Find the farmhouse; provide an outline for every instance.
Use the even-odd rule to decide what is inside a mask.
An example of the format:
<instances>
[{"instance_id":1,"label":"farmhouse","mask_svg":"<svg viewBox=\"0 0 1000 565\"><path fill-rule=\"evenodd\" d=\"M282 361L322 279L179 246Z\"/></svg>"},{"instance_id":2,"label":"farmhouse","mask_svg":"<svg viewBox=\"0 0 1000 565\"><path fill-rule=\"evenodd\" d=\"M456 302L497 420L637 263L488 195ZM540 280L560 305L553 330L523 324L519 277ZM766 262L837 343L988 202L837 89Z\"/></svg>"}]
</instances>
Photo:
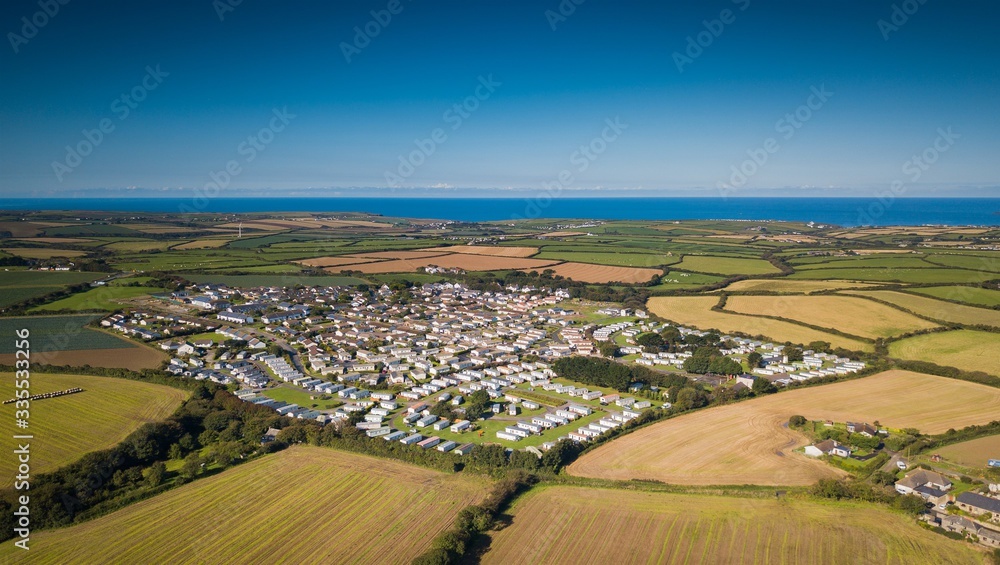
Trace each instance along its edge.
<instances>
[{"instance_id":1,"label":"farmhouse","mask_svg":"<svg viewBox=\"0 0 1000 565\"><path fill-rule=\"evenodd\" d=\"M918 489L922 487L926 487L946 492L952 489L952 482L941 474L936 472L923 469L919 469L907 474L903 479L895 482L895 490L901 494L920 494Z\"/></svg>"},{"instance_id":2,"label":"farmhouse","mask_svg":"<svg viewBox=\"0 0 1000 565\"><path fill-rule=\"evenodd\" d=\"M958 495L955 500L956 504L958 508L971 514L978 515L986 514L985 518L989 520L1000 520L1000 500L972 492L965 492Z\"/></svg>"}]
</instances>

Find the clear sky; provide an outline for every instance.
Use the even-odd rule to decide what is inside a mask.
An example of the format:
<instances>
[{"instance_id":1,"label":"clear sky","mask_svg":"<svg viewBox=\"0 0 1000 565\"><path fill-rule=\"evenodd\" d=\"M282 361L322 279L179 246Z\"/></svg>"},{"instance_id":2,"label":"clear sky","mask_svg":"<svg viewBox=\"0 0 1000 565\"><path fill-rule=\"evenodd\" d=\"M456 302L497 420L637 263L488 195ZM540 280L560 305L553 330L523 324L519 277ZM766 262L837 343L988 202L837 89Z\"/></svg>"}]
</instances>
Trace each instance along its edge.
<instances>
[{"instance_id":1,"label":"clear sky","mask_svg":"<svg viewBox=\"0 0 1000 565\"><path fill-rule=\"evenodd\" d=\"M238 195L240 190L295 190L298 194L356 187L366 194L401 196L418 186L460 196L553 186L595 194L761 195L775 189L798 195L869 194L872 189L902 181L912 194L1000 195L1000 64L1000 3L993 1L921 0L710 0L697 2L581 0L404 0L311 2L243 0L144 2L68 2L50 16L42 11L47 0L5 0L0 11L5 41L0 50L0 196L98 195L136 186L136 194L167 194L217 181Z\"/></svg>"}]
</instances>

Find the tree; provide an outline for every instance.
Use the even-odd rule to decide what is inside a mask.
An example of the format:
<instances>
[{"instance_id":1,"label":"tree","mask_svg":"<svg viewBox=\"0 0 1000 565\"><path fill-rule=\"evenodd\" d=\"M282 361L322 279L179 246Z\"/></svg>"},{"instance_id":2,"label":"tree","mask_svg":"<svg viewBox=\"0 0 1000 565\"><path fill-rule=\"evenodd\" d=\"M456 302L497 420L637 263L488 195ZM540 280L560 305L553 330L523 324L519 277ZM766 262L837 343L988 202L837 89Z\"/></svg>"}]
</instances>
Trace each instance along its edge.
<instances>
[{"instance_id":1,"label":"tree","mask_svg":"<svg viewBox=\"0 0 1000 565\"><path fill-rule=\"evenodd\" d=\"M748 368L752 369L760 367L763 360L763 356L759 353L755 351L753 351L746 357Z\"/></svg>"},{"instance_id":2,"label":"tree","mask_svg":"<svg viewBox=\"0 0 1000 565\"><path fill-rule=\"evenodd\" d=\"M793 415L789 420L789 425L794 428L797 428L805 425L807 422L806 418L800 415Z\"/></svg>"},{"instance_id":3,"label":"tree","mask_svg":"<svg viewBox=\"0 0 1000 565\"><path fill-rule=\"evenodd\" d=\"M600 353L604 357L613 357L617 354L618 348L614 342L609 340L610 341L599 342L597 347Z\"/></svg>"},{"instance_id":4,"label":"tree","mask_svg":"<svg viewBox=\"0 0 1000 565\"><path fill-rule=\"evenodd\" d=\"M162 462L155 462L148 470L146 474L146 482L151 487L157 487L162 483L166 476L166 465Z\"/></svg>"},{"instance_id":5,"label":"tree","mask_svg":"<svg viewBox=\"0 0 1000 565\"><path fill-rule=\"evenodd\" d=\"M179 460L183 458L183 450L179 444L177 443L171 445L168 451L168 457L173 460Z\"/></svg>"},{"instance_id":6,"label":"tree","mask_svg":"<svg viewBox=\"0 0 1000 565\"><path fill-rule=\"evenodd\" d=\"M203 462L200 456L196 453L190 453L185 459L180 471L180 475L188 479L194 479L201 471Z\"/></svg>"},{"instance_id":7,"label":"tree","mask_svg":"<svg viewBox=\"0 0 1000 565\"><path fill-rule=\"evenodd\" d=\"M637 337L636 340L637 345L644 347L647 352L654 352L663 347L664 341L661 335L657 333L646 333Z\"/></svg>"},{"instance_id":8,"label":"tree","mask_svg":"<svg viewBox=\"0 0 1000 565\"><path fill-rule=\"evenodd\" d=\"M679 410L688 410L704 406L707 402L707 397L703 392L692 387L687 387L681 389L676 395L673 406Z\"/></svg>"},{"instance_id":9,"label":"tree","mask_svg":"<svg viewBox=\"0 0 1000 565\"><path fill-rule=\"evenodd\" d=\"M803 360L803 353L801 349L796 347L786 347L783 351L786 356L787 356L788 362L797 362Z\"/></svg>"},{"instance_id":10,"label":"tree","mask_svg":"<svg viewBox=\"0 0 1000 565\"><path fill-rule=\"evenodd\" d=\"M771 394L777 392L777 387L767 379L762 377L754 378L752 389L755 395L760 395Z\"/></svg>"}]
</instances>

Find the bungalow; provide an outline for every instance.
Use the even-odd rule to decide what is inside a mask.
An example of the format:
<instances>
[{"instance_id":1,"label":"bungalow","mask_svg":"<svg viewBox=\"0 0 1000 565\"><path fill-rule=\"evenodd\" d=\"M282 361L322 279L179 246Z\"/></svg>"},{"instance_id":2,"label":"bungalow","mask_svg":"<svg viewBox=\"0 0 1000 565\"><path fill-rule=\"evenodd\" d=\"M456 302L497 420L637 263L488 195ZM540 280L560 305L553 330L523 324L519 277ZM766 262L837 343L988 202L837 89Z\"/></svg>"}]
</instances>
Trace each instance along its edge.
<instances>
[{"instance_id":1,"label":"bungalow","mask_svg":"<svg viewBox=\"0 0 1000 565\"><path fill-rule=\"evenodd\" d=\"M436 449L441 452L449 452L457 447L457 443L453 441L447 441L437 445Z\"/></svg>"},{"instance_id":2,"label":"bungalow","mask_svg":"<svg viewBox=\"0 0 1000 565\"><path fill-rule=\"evenodd\" d=\"M849 433L858 433L867 437L874 437L877 433L877 429L867 423L863 423L847 422L846 428Z\"/></svg>"},{"instance_id":3,"label":"bungalow","mask_svg":"<svg viewBox=\"0 0 1000 565\"><path fill-rule=\"evenodd\" d=\"M467 420L461 420L451 425L450 430L453 433L460 433L467 430L471 428L471 423Z\"/></svg>"},{"instance_id":4,"label":"bungalow","mask_svg":"<svg viewBox=\"0 0 1000 565\"><path fill-rule=\"evenodd\" d=\"M471 452L475 445L471 443L466 443L455 448L453 452L460 455L466 455Z\"/></svg>"},{"instance_id":5,"label":"bungalow","mask_svg":"<svg viewBox=\"0 0 1000 565\"><path fill-rule=\"evenodd\" d=\"M808 446L804 450L806 455L814 457L819 457L825 455L833 455L841 457L850 457L850 449L831 438L817 444Z\"/></svg>"},{"instance_id":6,"label":"bungalow","mask_svg":"<svg viewBox=\"0 0 1000 565\"><path fill-rule=\"evenodd\" d=\"M895 490L901 494L907 494L914 493L918 487L928 486L941 491L949 491L952 487L952 482L941 474L936 472L923 469L917 469L895 483Z\"/></svg>"}]
</instances>

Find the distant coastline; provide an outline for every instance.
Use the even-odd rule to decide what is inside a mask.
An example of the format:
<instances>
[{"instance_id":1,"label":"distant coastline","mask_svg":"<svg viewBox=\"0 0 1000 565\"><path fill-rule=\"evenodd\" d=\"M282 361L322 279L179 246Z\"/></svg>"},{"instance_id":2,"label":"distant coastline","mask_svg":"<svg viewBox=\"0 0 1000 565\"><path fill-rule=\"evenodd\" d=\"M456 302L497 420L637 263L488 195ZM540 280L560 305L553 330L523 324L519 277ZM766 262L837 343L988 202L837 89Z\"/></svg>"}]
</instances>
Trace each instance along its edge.
<instances>
[{"instance_id":1,"label":"distant coastline","mask_svg":"<svg viewBox=\"0 0 1000 565\"><path fill-rule=\"evenodd\" d=\"M657 198L635 197L600 198L551 198L543 196L531 198L222 198L200 200L193 198L0 198L0 210L66 210L161 213L200 212L230 214L280 212L334 213L355 212L394 217L426 218L470 222L500 221L545 218L612 220L723 220L811 222L848 227L863 225L1000 225L1000 198L791 198L773 197L717 198Z\"/></svg>"}]
</instances>

